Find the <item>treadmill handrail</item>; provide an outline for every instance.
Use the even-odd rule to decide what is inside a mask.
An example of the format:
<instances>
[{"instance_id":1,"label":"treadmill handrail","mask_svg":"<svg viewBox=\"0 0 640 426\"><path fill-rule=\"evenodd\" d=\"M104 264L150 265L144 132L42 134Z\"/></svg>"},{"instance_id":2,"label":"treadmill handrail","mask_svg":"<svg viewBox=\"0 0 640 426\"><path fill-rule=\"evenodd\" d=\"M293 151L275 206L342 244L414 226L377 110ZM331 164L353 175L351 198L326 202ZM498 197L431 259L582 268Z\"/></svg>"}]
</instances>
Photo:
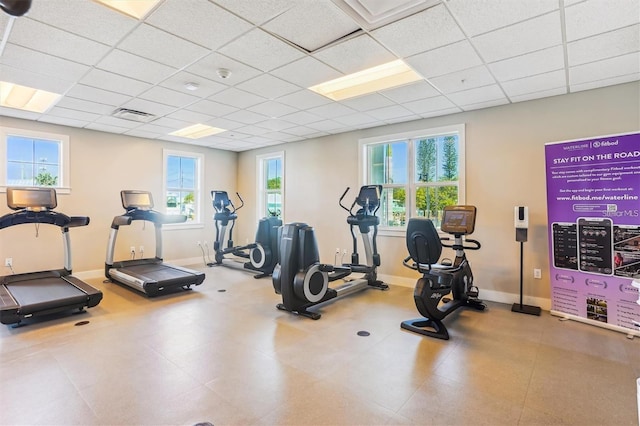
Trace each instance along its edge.
<instances>
[{"instance_id":1,"label":"treadmill handrail","mask_svg":"<svg viewBox=\"0 0 640 426\"><path fill-rule=\"evenodd\" d=\"M115 217L111 228L117 229L119 226L131 224L132 221L143 220L151 222L155 225L160 225L174 223L184 223L187 219L187 215L174 215L176 214L169 215L153 210L145 210L134 208L126 211L123 215ZM129 219L121 219L123 218L131 218Z\"/></svg>"},{"instance_id":2,"label":"treadmill handrail","mask_svg":"<svg viewBox=\"0 0 640 426\"><path fill-rule=\"evenodd\" d=\"M84 226L89 224L89 218L85 216L78 216L70 217L62 213L51 211L37 211L22 210L20 211L6 214L0 218L0 229L23 224L49 224L65 228L77 226Z\"/></svg>"}]
</instances>

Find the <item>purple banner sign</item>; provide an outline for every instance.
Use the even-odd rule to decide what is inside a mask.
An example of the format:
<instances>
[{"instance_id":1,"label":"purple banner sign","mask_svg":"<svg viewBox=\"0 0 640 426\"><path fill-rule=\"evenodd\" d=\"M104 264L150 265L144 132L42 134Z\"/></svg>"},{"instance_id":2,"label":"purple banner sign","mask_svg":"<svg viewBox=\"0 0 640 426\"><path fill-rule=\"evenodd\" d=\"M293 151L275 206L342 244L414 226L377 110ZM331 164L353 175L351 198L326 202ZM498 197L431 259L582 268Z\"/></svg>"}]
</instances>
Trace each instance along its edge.
<instances>
[{"instance_id":1,"label":"purple banner sign","mask_svg":"<svg viewBox=\"0 0 640 426\"><path fill-rule=\"evenodd\" d=\"M550 143L545 145L547 180L547 194L552 312L621 331L640 330L640 299L637 291L640 286L640 133L599 137L585 140Z\"/></svg>"}]
</instances>

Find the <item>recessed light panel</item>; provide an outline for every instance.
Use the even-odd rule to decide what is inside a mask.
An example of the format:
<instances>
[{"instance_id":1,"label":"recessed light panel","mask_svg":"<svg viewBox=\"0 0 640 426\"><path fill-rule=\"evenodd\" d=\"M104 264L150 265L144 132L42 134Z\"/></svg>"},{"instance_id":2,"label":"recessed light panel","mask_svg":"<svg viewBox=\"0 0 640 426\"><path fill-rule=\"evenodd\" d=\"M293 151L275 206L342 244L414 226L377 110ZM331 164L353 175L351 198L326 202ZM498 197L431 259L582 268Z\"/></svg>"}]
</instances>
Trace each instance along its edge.
<instances>
[{"instance_id":1,"label":"recessed light panel","mask_svg":"<svg viewBox=\"0 0 640 426\"><path fill-rule=\"evenodd\" d=\"M0 81L0 105L6 107L24 110L33 112L42 113L46 111L60 99L61 95L54 93L25 86Z\"/></svg>"},{"instance_id":2,"label":"recessed light panel","mask_svg":"<svg viewBox=\"0 0 640 426\"><path fill-rule=\"evenodd\" d=\"M158 4L160 0L93 0L119 12L120 12L137 19L142 19Z\"/></svg>"},{"instance_id":3,"label":"recessed light panel","mask_svg":"<svg viewBox=\"0 0 640 426\"><path fill-rule=\"evenodd\" d=\"M192 139L199 139L208 136L220 133L226 131L226 129L222 129L201 124L196 124L170 133L170 135L189 138Z\"/></svg>"}]
</instances>

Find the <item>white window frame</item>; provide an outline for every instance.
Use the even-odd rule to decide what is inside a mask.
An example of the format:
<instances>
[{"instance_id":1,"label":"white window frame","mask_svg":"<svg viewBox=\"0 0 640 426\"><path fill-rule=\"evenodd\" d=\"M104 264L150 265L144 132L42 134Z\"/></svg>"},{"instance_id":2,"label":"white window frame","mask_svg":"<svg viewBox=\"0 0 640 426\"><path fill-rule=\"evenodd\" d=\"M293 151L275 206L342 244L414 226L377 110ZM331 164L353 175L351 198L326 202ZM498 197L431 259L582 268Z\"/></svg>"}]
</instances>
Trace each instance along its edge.
<instances>
[{"instance_id":1,"label":"white window frame","mask_svg":"<svg viewBox=\"0 0 640 426\"><path fill-rule=\"evenodd\" d=\"M373 145L406 141L408 143L407 152L407 183L385 185L385 187L404 187L406 195L406 220L415 216L415 189L422 186L431 186L415 182L415 145L413 141L433 137L449 135L454 133L458 134L458 204L465 204L466 197L465 182L465 123L432 128L359 139L359 173L360 185L365 185L369 183L368 148ZM406 232L406 226L391 227L380 225L379 230L379 235L404 237Z\"/></svg>"},{"instance_id":2,"label":"white window frame","mask_svg":"<svg viewBox=\"0 0 640 426\"><path fill-rule=\"evenodd\" d=\"M164 225L162 229L177 229L204 228L204 221L203 214L204 210L203 203L204 198L202 194L203 190L205 162L205 158L203 154L186 151L182 151L169 149L163 149L163 172L162 195L161 201L162 203L162 209L157 209L163 212L167 213L166 200L166 195L168 191L167 180L167 161L169 156L184 157L196 159L196 165L195 188L194 193L196 204L196 217L194 221L181 223L169 224Z\"/></svg>"},{"instance_id":3,"label":"white window frame","mask_svg":"<svg viewBox=\"0 0 640 426\"><path fill-rule=\"evenodd\" d=\"M0 192L6 192L7 184L6 180L7 176L7 140L9 136L17 136L58 142L60 146L59 153L59 185L54 187L57 194L69 194L71 190L69 151L69 136L65 135L46 132L42 132L30 130L5 127L0 127Z\"/></svg>"},{"instance_id":4,"label":"white window frame","mask_svg":"<svg viewBox=\"0 0 640 426\"><path fill-rule=\"evenodd\" d=\"M285 151L279 151L266 154L256 155L256 167L257 173L256 180L257 196L258 202L256 210L257 219L258 221L268 215L266 208L266 196L267 194L265 176L265 163L269 160L278 158L281 160L282 168L281 173L282 171L281 189L280 189L282 205L281 208L280 217L284 224L285 206Z\"/></svg>"}]
</instances>

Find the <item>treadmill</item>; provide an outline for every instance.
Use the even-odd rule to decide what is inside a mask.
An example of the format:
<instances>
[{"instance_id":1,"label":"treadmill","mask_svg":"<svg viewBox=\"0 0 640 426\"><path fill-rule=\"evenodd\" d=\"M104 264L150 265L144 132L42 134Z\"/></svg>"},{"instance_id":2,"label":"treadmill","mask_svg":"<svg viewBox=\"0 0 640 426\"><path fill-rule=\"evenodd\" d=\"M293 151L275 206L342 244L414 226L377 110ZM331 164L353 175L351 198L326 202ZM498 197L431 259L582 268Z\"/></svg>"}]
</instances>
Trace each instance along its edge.
<instances>
[{"instance_id":1,"label":"treadmill","mask_svg":"<svg viewBox=\"0 0 640 426\"><path fill-rule=\"evenodd\" d=\"M23 224L35 224L36 228L42 223L61 227L64 244L64 269L8 275L0 277L0 323L9 325L20 326L23 319L67 311L75 311L84 312L84 308L89 308L98 305L103 296L102 292L85 283L72 275L69 228L88 225L90 218L85 216L69 216L52 210L57 206L56 190L52 188L7 188L7 204L9 208L16 211L0 217L0 229Z\"/></svg>"},{"instance_id":2,"label":"treadmill","mask_svg":"<svg viewBox=\"0 0 640 426\"><path fill-rule=\"evenodd\" d=\"M151 297L173 290L181 289L188 290L193 285L199 285L205 280L205 273L164 263L162 257L162 224L186 222L187 217L183 215L166 215L153 210L153 201L151 193L147 191L123 190L121 194L122 205L126 211L123 215L117 216L113 219L108 245L105 267L105 275L108 280L128 286ZM114 254L117 235L120 226L128 225L137 220L148 221L153 223L155 230L155 239L156 245L154 258L147 258L127 260L114 262Z\"/></svg>"}]
</instances>

